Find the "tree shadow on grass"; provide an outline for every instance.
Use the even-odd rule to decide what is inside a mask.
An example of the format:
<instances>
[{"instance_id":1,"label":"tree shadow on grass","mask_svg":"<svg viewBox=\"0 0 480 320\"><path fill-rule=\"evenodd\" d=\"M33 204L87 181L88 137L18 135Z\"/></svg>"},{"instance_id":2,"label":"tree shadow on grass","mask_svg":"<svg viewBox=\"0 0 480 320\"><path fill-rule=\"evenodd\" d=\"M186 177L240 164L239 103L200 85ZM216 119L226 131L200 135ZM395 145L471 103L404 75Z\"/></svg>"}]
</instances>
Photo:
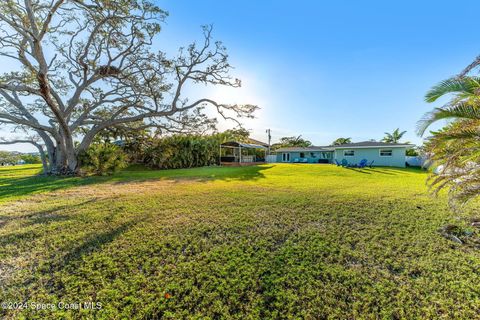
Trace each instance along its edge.
<instances>
[{"instance_id":1,"label":"tree shadow on grass","mask_svg":"<svg viewBox=\"0 0 480 320\"><path fill-rule=\"evenodd\" d=\"M4 226L11 221L26 220L26 225L43 224L60 221L70 220L72 218L70 216L58 213L70 209L75 208L76 211L81 207L97 201L98 199L95 198L78 203L57 206L49 209L39 211L35 211L27 214L21 215L0 215L0 229Z\"/></svg>"},{"instance_id":2,"label":"tree shadow on grass","mask_svg":"<svg viewBox=\"0 0 480 320\"><path fill-rule=\"evenodd\" d=\"M94 233L85 238L83 242L65 255L62 261L61 265L55 266L58 268L82 260L83 256L87 255L91 253L100 250L104 246L112 242L121 235L134 226L145 219L138 219L140 220L130 221L126 222L110 230L104 232L98 233Z\"/></svg>"},{"instance_id":3,"label":"tree shadow on grass","mask_svg":"<svg viewBox=\"0 0 480 320\"><path fill-rule=\"evenodd\" d=\"M258 180L266 177L262 171L272 168L274 165L259 165L255 166L233 167L203 167L197 168L175 169L140 171L124 171L117 175L114 176L109 180L117 183L140 182L152 180L168 180L178 182L191 180L200 181L212 181L216 180L233 181L239 181Z\"/></svg>"},{"instance_id":4,"label":"tree shadow on grass","mask_svg":"<svg viewBox=\"0 0 480 320\"><path fill-rule=\"evenodd\" d=\"M57 272L65 269L69 270L76 269L79 264L81 264L84 258L96 252L101 251L104 247L113 242L129 230L140 222L145 221L145 217L134 221L129 221L121 224L109 230L102 232L94 232L85 237L83 240L80 240L78 246L73 246L69 245L67 248L68 252L60 259L55 259L55 253L46 263L46 267L42 273L51 275L47 281L46 287L49 287L55 294L60 295L65 286L53 275Z\"/></svg>"},{"instance_id":5,"label":"tree shadow on grass","mask_svg":"<svg viewBox=\"0 0 480 320\"><path fill-rule=\"evenodd\" d=\"M377 173L381 174L390 175L397 175L399 174L395 172L388 168L389 169L385 168L385 169L379 167L365 168L345 167L345 169L346 169L360 173L367 174Z\"/></svg>"},{"instance_id":6,"label":"tree shadow on grass","mask_svg":"<svg viewBox=\"0 0 480 320\"><path fill-rule=\"evenodd\" d=\"M0 246L9 245L14 245L18 244L20 246L20 242L33 241L39 236L38 230L25 230L24 227L29 226L36 224L43 224L55 222L61 222L70 220L70 217L54 213L48 213L41 215L33 214L28 219L26 223L23 227L18 228L16 232L8 233L5 235L0 236ZM15 217L11 218L10 216L0 216L0 230L8 224L8 222L21 219L24 219L24 217Z\"/></svg>"},{"instance_id":7,"label":"tree shadow on grass","mask_svg":"<svg viewBox=\"0 0 480 320\"><path fill-rule=\"evenodd\" d=\"M34 170L33 168L29 166L28 167L16 166L0 167L0 174L3 175L16 174L21 171L30 171ZM38 170L41 171L41 169Z\"/></svg>"},{"instance_id":8,"label":"tree shadow on grass","mask_svg":"<svg viewBox=\"0 0 480 320\"><path fill-rule=\"evenodd\" d=\"M2 236L0 236L0 246L4 246L18 243L24 241L34 241L37 235L33 232L27 231L24 231L20 232L12 233Z\"/></svg>"},{"instance_id":9,"label":"tree shadow on grass","mask_svg":"<svg viewBox=\"0 0 480 320\"><path fill-rule=\"evenodd\" d=\"M368 167L362 168L348 167L344 167L344 169L346 169L360 173L369 174L375 173L387 175L394 175L417 174L424 174L425 172L424 170L413 168L408 168L386 167L371 167L373 168Z\"/></svg>"},{"instance_id":10,"label":"tree shadow on grass","mask_svg":"<svg viewBox=\"0 0 480 320\"><path fill-rule=\"evenodd\" d=\"M89 184L96 182L91 178L69 177L64 178L60 177L45 177L41 176L19 177L11 177L5 178L0 175L0 203L15 198L31 194L51 191Z\"/></svg>"},{"instance_id":11,"label":"tree shadow on grass","mask_svg":"<svg viewBox=\"0 0 480 320\"><path fill-rule=\"evenodd\" d=\"M73 206L77 211L79 207L95 202L97 199L93 197L92 199L86 200L78 203L74 203L66 204L58 206L43 210L35 211L27 214L19 215L0 215L0 220L7 221L15 220L32 219L40 219L44 217L47 217L58 212L62 211L66 209L72 209Z\"/></svg>"},{"instance_id":12,"label":"tree shadow on grass","mask_svg":"<svg viewBox=\"0 0 480 320\"><path fill-rule=\"evenodd\" d=\"M381 174L396 175L400 176L402 175L406 175L419 174L424 175L428 172L425 172L427 171L420 168L412 167L399 168L401 167L374 167L372 168L367 169Z\"/></svg>"},{"instance_id":13,"label":"tree shadow on grass","mask_svg":"<svg viewBox=\"0 0 480 320\"><path fill-rule=\"evenodd\" d=\"M346 167L346 169L360 173L365 174L372 174L369 172L364 169L351 167Z\"/></svg>"},{"instance_id":14,"label":"tree shadow on grass","mask_svg":"<svg viewBox=\"0 0 480 320\"><path fill-rule=\"evenodd\" d=\"M392 171L392 170L382 168L378 167L374 167L367 170L370 170L372 172L387 175L397 175L397 173L393 172Z\"/></svg>"},{"instance_id":15,"label":"tree shadow on grass","mask_svg":"<svg viewBox=\"0 0 480 320\"><path fill-rule=\"evenodd\" d=\"M133 227L140 222L145 221L145 217L125 222L104 231L100 230L95 230L80 239L67 242L64 247L48 253L48 257L42 258L40 265L31 265L36 271L32 270L32 278L24 279L22 286L26 286L31 283L39 281L38 277L44 278L46 275L46 281L44 285L46 288L50 288L51 292L57 295L61 295L64 287L59 278L55 277L55 273L66 268L69 270L76 269L79 264L81 264L85 257L96 252L101 251L104 247L113 242ZM17 243L19 247L23 247L20 242L33 241L38 240L37 236L31 232L12 235L0 238L0 245L7 244Z\"/></svg>"},{"instance_id":16,"label":"tree shadow on grass","mask_svg":"<svg viewBox=\"0 0 480 320\"><path fill-rule=\"evenodd\" d=\"M111 176L70 177L34 176L3 176L3 171L0 171L0 203L24 197L31 194L55 191L61 189L66 189L74 187L113 182L117 183L140 182L156 180L162 180L185 181L189 180L202 181L223 180L228 181L241 180L239 181L256 180L261 179L265 177L262 171L270 169L272 165L262 165L260 166L236 167L207 167L183 169L161 170L125 170Z\"/></svg>"}]
</instances>

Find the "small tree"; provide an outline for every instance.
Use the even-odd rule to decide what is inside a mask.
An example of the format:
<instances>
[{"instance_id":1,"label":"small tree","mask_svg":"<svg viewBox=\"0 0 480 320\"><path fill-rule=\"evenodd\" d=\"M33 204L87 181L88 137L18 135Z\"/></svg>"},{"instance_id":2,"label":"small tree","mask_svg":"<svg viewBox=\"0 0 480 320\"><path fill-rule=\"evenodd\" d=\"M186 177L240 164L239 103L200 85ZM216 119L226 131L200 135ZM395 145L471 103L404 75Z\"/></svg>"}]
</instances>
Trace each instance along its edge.
<instances>
[{"instance_id":1,"label":"small tree","mask_svg":"<svg viewBox=\"0 0 480 320\"><path fill-rule=\"evenodd\" d=\"M406 156L419 156L419 153L417 149L415 148L409 148L411 149L407 149L406 152Z\"/></svg>"},{"instance_id":2,"label":"small tree","mask_svg":"<svg viewBox=\"0 0 480 320\"><path fill-rule=\"evenodd\" d=\"M212 39L212 27L203 27L203 40L180 49L177 57L169 57L163 52L152 52L151 46L167 14L150 0L57 0L47 1L25 0L1 0L0 5L0 56L13 63L2 63L11 69L0 76L0 124L9 125L17 132L24 132L35 139L13 139L4 143L32 141L41 154L46 153L46 171L50 173L63 174L77 173L80 167L79 155L86 151L98 134L108 128L127 128L133 123L142 123L141 128L154 127L173 132L202 131L215 125L215 119L207 115L205 107L211 107L224 118L238 121L238 117L251 117L257 106L251 105L225 104L206 97L190 101L184 94L184 88L192 84L217 85L240 87L241 81L230 76L231 69L225 47L221 43Z\"/></svg>"}]
</instances>

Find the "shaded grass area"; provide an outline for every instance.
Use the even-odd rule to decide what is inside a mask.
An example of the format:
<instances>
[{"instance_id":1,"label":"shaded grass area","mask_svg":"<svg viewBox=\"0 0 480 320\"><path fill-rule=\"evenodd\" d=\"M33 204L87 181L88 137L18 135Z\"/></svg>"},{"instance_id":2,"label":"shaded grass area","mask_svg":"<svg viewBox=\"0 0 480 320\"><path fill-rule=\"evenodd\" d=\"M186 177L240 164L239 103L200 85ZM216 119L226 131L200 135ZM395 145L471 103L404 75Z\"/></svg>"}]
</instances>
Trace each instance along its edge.
<instances>
[{"instance_id":1,"label":"shaded grass area","mask_svg":"<svg viewBox=\"0 0 480 320\"><path fill-rule=\"evenodd\" d=\"M152 179L179 179L186 178L190 179L194 178L199 179L227 179L244 180L257 179L263 176L261 172L268 167L244 167L246 168L209 167L188 169L166 170L150 170L142 166L133 166L113 176L98 177L98 176L85 177L81 178L77 177L41 176L41 165L26 165L20 166L16 166L0 167L0 204L4 202L18 199L31 194L46 192L69 188L77 186L110 182L115 182L142 181Z\"/></svg>"},{"instance_id":2,"label":"shaded grass area","mask_svg":"<svg viewBox=\"0 0 480 320\"><path fill-rule=\"evenodd\" d=\"M0 182L14 190L16 183L24 189L20 193L1 191L6 199L0 206L0 301L32 301L48 303L92 301L102 303L102 310L0 310L0 315L9 318L147 318L275 319L362 318L478 318L480 310L480 255L476 249L459 245L440 236L436 230L444 224L459 222L447 209L445 197L433 198L426 193L424 172L413 169L378 168L353 170L327 165L280 164L241 168L204 168L183 170L151 171L133 168L112 177L79 179L33 178L30 172L0 172ZM28 179L36 179L30 186Z\"/></svg>"}]
</instances>

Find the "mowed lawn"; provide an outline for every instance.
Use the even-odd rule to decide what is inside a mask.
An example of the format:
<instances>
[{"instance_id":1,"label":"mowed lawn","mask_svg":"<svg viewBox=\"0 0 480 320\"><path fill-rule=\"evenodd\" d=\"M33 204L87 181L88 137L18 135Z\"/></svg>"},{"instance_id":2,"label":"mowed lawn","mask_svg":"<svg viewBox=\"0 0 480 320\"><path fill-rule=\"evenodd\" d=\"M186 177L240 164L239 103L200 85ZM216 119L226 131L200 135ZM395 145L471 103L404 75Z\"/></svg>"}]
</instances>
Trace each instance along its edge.
<instances>
[{"instance_id":1,"label":"mowed lawn","mask_svg":"<svg viewBox=\"0 0 480 320\"><path fill-rule=\"evenodd\" d=\"M460 214L449 212L445 195L435 198L429 195L425 185L426 173L416 169L375 168L359 170L341 168L331 165L274 164L240 168L206 168L160 171L137 168L124 171L112 177L71 178L67 179L34 177L39 166L20 166L0 169L0 302L65 303L100 302L101 310L64 310L0 309L0 318L182 319L319 319L480 318L480 251L472 245L460 245L441 236L437 230L448 222L466 227L465 219L476 212L474 206Z\"/></svg>"}]
</instances>

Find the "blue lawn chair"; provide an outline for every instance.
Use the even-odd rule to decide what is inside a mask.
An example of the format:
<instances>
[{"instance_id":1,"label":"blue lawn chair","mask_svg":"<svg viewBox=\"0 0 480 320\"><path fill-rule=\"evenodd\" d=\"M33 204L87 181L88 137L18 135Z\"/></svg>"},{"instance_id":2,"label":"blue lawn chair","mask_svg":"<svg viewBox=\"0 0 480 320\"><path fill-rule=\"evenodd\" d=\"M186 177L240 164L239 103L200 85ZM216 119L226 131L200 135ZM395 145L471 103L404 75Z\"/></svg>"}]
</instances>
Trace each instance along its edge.
<instances>
[{"instance_id":1,"label":"blue lawn chair","mask_svg":"<svg viewBox=\"0 0 480 320\"><path fill-rule=\"evenodd\" d=\"M340 164L335 158L334 161L337 166L341 166L341 162Z\"/></svg>"},{"instance_id":2,"label":"blue lawn chair","mask_svg":"<svg viewBox=\"0 0 480 320\"><path fill-rule=\"evenodd\" d=\"M299 161L299 158L294 158L293 162L295 163L299 163L300 159Z\"/></svg>"},{"instance_id":3,"label":"blue lawn chair","mask_svg":"<svg viewBox=\"0 0 480 320\"><path fill-rule=\"evenodd\" d=\"M372 168L372 166L374 162L374 160L373 160L368 164L366 165L371 168Z\"/></svg>"},{"instance_id":4,"label":"blue lawn chair","mask_svg":"<svg viewBox=\"0 0 480 320\"><path fill-rule=\"evenodd\" d=\"M341 164L342 167L348 167L348 165L349 165L347 160L346 159L342 159Z\"/></svg>"},{"instance_id":5,"label":"blue lawn chair","mask_svg":"<svg viewBox=\"0 0 480 320\"><path fill-rule=\"evenodd\" d=\"M363 168L367 166L368 162L368 160L367 159L363 159L359 162L358 167L359 168Z\"/></svg>"}]
</instances>

